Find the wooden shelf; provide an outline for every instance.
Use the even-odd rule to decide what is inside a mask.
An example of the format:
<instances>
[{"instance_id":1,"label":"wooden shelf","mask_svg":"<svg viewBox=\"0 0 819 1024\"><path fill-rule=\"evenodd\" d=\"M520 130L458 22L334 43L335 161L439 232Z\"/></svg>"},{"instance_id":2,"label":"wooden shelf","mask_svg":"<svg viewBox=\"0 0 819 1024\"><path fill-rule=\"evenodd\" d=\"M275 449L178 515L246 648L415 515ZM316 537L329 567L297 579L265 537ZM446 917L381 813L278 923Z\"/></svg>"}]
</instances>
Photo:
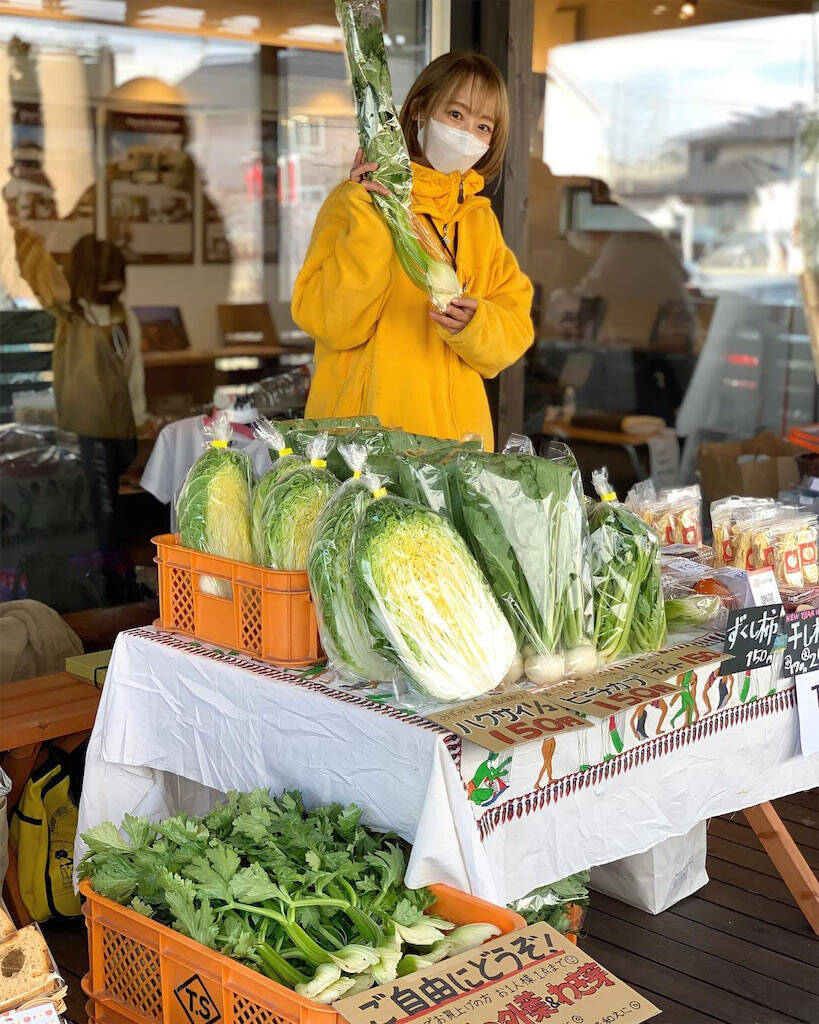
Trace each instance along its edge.
<instances>
[{"instance_id":1,"label":"wooden shelf","mask_svg":"<svg viewBox=\"0 0 819 1024\"><path fill-rule=\"evenodd\" d=\"M227 346L216 349L188 349L169 351L155 351L143 353L143 362L146 369L198 365L206 365L220 359L238 357L277 358L281 356L309 354L313 353L313 346L308 344L291 346L243 345Z\"/></svg>"}]
</instances>

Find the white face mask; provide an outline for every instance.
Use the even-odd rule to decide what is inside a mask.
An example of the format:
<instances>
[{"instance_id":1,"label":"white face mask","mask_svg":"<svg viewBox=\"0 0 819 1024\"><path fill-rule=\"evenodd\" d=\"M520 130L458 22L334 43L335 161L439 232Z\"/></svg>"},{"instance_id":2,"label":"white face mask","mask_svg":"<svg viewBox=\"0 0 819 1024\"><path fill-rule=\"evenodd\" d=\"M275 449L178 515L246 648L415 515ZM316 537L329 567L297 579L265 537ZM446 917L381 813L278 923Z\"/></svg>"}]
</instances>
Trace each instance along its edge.
<instances>
[{"instance_id":1,"label":"white face mask","mask_svg":"<svg viewBox=\"0 0 819 1024\"><path fill-rule=\"evenodd\" d=\"M432 118L419 124L417 133L419 144L426 158L434 169L447 175L456 171L464 173L482 158L488 151L489 145L481 142L469 131L452 127Z\"/></svg>"}]
</instances>

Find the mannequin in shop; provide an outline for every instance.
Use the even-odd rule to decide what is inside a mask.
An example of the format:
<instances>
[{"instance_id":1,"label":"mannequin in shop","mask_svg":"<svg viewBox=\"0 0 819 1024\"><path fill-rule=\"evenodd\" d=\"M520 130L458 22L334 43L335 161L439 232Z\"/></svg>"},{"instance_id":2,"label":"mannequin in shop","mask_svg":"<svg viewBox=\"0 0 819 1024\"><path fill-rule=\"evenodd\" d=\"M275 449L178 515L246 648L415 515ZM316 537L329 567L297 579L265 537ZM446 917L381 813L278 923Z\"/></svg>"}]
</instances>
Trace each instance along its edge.
<instances>
[{"instance_id":1,"label":"mannequin in shop","mask_svg":"<svg viewBox=\"0 0 819 1024\"><path fill-rule=\"evenodd\" d=\"M500 173L508 134L509 112L505 82L490 61L476 54L453 52L438 58L421 73L404 100L400 119L413 167L413 210L437 235L465 291L441 313L432 309L428 297L407 278L399 264L387 225L370 197L382 187L367 177L377 166L365 162L360 150L347 180L331 193L319 212L307 256L294 286L292 311L295 322L316 341L316 371L307 406L308 417L378 414L382 421L421 433L453 438L476 432L490 449L495 440L484 382L518 360L532 343L531 283L504 242L488 198L477 194Z\"/></svg>"}]
</instances>

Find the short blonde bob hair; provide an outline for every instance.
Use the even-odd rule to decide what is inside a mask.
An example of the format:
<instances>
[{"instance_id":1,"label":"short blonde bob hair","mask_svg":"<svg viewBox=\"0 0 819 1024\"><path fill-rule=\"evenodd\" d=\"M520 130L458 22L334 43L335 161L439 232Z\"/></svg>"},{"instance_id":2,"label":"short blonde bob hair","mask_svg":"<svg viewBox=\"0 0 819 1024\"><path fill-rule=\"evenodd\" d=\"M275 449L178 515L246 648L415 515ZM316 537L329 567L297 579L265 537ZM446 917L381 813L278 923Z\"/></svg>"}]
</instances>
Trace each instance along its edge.
<instances>
[{"instance_id":1,"label":"short blonde bob hair","mask_svg":"<svg viewBox=\"0 0 819 1024\"><path fill-rule=\"evenodd\" d=\"M422 154L417 133L418 119L424 120L432 116L442 103L451 98L464 82L471 82L473 90L473 106L481 107L485 103L493 108L495 123L487 154L474 166L487 182L493 180L500 174L508 140L510 115L507 88L499 70L487 57L463 51L453 51L437 58L424 69L411 87L400 112L400 121L411 158L416 161Z\"/></svg>"}]
</instances>

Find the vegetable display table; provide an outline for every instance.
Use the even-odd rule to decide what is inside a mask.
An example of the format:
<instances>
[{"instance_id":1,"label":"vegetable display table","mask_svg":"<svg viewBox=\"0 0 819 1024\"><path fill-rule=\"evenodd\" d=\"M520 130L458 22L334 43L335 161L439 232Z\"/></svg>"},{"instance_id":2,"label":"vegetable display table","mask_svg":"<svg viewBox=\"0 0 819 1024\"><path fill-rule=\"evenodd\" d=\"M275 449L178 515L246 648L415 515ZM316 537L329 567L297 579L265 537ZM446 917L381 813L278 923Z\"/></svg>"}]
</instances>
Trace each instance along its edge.
<instances>
[{"instance_id":1,"label":"vegetable display table","mask_svg":"<svg viewBox=\"0 0 819 1024\"><path fill-rule=\"evenodd\" d=\"M443 881L501 905L573 872L642 852L670 837L682 835L703 820L819 785L819 758L801 756L794 687L767 668L736 679L716 677L718 658L688 674L681 691L612 715L597 726L520 744L496 755L423 718L356 691L339 691L304 673L298 675L143 627L120 635L115 646L88 755L80 815L80 831L105 820L119 821L127 812L158 817L179 810L202 814L219 793L256 787L301 789L307 802L356 802L363 808L367 825L397 832L414 844L406 880L412 886ZM508 729L516 714L511 705L498 725Z\"/></svg>"}]
</instances>

